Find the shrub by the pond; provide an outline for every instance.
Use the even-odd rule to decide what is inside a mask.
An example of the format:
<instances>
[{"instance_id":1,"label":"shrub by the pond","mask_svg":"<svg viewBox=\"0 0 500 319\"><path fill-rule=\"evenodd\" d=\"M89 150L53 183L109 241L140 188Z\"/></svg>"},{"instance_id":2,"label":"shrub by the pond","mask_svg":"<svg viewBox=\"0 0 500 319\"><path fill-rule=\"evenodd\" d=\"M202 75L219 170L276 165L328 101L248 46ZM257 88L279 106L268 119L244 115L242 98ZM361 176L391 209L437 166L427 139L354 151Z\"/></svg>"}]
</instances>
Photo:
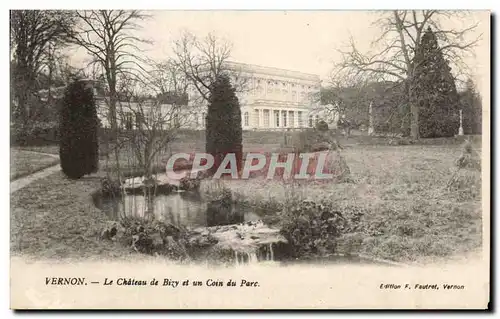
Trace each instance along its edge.
<instances>
[{"instance_id":1,"label":"shrub by the pond","mask_svg":"<svg viewBox=\"0 0 500 319\"><path fill-rule=\"evenodd\" d=\"M280 226L282 235L288 240L296 257L310 257L330 255L336 253L339 242L342 235L354 232L357 228L360 222L361 214L357 213L351 216L347 216L339 211L331 204L325 202L321 203L306 200L299 203L288 211L283 213L282 222Z\"/></svg>"},{"instance_id":2,"label":"shrub by the pond","mask_svg":"<svg viewBox=\"0 0 500 319\"><path fill-rule=\"evenodd\" d=\"M101 179L101 191L103 195L108 196L116 196L120 195L121 191L120 184L116 181L114 181L108 178L105 178Z\"/></svg>"},{"instance_id":3,"label":"shrub by the pond","mask_svg":"<svg viewBox=\"0 0 500 319\"><path fill-rule=\"evenodd\" d=\"M62 102L60 117L60 153L61 167L64 174L71 179L78 179L85 175L96 172L98 168L98 139L97 134L98 120L95 102L92 90L86 87L85 81L75 81L67 87L64 98Z\"/></svg>"}]
</instances>

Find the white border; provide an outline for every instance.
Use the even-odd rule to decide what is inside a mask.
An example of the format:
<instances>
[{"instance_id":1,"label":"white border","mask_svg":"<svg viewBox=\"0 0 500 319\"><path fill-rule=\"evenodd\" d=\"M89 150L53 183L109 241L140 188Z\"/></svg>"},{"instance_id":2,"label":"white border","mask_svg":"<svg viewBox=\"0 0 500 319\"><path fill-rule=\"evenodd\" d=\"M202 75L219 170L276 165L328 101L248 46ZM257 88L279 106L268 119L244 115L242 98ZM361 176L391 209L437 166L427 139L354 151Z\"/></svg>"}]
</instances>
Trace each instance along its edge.
<instances>
[{"instance_id":1,"label":"white border","mask_svg":"<svg viewBox=\"0 0 500 319\"><path fill-rule=\"evenodd\" d=\"M390 1L357 1L353 0L342 2L312 0L304 1L291 0L287 1L255 0L250 2L189 0L162 2L160 6L159 1L144 0L139 2L127 0L113 3L91 0L83 2L51 1L17 1L3 11L1 17L3 28L1 43L4 47L3 54L8 55L8 37L7 28L9 23L8 9L35 8L39 9L60 8L68 9L99 8L122 8L165 9L192 10L215 9L230 9L249 10L253 9L276 10L291 10L295 9L310 10L320 9L341 10L392 9L396 8L405 9L421 9L425 8L446 9L490 9L498 14L498 1L471 0L456 0L452 2L443 2L424 0L412 2ZM1 202L3 206L2 213L5 219L2 224L4 240L2 244L2 278L1 283L2 317L10 317L15 315L9 308L9 250L10 236L9 232L10 196L8 192L9 168L8 164L3 164L0 169L2 181L2 198ZM4 103L0 111L5 113L0 117L4 122L0 127L5 132L1 135L1 142L7 155L9 151L9 124L10 112L8 106L9 87L8 66L2 71L2 95ZM491 90L497 99L499 89L498 84ZM499 112L496 112L494 122L500 123ZM498 41L498 34L495 26L492 34ZM100 317L104 314L90 313L94 317ZM48 318L55 317L55 314L45 314ZM128 317L133 315L124 313L119 316ZM499 199L498 188L494 196ZM498 229L498 216L497 223L492 229ZM493 129L492 136L498 137ZM497 67L493 71L497 76ZM337 313L334 315L346 315L343 313ZM365 315L357 313L352 315ZM171 313L167 316L176 315ZM495 125L491 125L494 130ZM492 215L496 213L492 210ZM9 3L6 1L1 4Z\"/></svg>"}]
</instances>

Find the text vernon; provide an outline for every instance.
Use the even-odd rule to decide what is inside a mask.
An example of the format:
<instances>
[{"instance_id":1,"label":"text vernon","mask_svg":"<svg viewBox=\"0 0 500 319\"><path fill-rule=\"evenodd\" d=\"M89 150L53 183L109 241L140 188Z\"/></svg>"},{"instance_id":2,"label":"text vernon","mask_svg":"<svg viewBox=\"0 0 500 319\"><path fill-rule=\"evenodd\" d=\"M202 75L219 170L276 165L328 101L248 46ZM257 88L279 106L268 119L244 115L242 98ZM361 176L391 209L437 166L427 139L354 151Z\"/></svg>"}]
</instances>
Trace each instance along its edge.
<instances>
[{"instance_id":1,"label":"text vernon","mask_svg":"<svg viewBox=\"0 0 500 319\"><path fill-rule=\"evenodd\" d=\"M46 285L86 285L84 277L46 277L45 280Z\"/></svg>"}]
</instances>

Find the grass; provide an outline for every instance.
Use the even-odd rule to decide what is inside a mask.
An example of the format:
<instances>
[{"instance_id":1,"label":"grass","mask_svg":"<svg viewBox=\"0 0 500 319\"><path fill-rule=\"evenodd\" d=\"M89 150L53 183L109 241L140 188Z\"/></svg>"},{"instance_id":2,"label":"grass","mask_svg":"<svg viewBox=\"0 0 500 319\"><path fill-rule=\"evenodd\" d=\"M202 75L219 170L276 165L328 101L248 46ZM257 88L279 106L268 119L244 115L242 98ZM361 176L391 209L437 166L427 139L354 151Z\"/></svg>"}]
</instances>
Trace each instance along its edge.
<instances>
[{"instance_id":1,"label":"grass","mask_svg":"<svg viewBox=\"0 0 500 319\"><path fill-rule=\"evenodd\" d=\"M350 167L355 183L334 184L309 184L302 186L285 185L277 181L225 181L224 186L232 190L236 198L247 201L254 205L275 206L279 203L286 203L304 199L316 201L325 200L335 205L340 211L348 213L359 211L364 212L363 231L358 235L363 239L358 253L370 256L398 261L412 262L422 259L438 259L473 252L481 247L482 236L481 183L480 172L463 170L460 175L468 183L460 184L455 189L447 189L446 185L455 170L454 162L461 154L461 147L457 145L439 146L419 146L366 146L347 149L342 153Z\"/></svg>"},{"instance_id":2,"label":"grass","mask_svg":"<svg viewBox=\"0 0 500 319\"><path fill-rule=\"evenodd\" d=\"M49 177L35 181L24 188L11 194L11 232L10 247L13 255L19 254L41 258L56 258L79 257L84 258L100 256L105 257L123 256L131 252L115 243L98 241L99 232L106 221L105 215L93 205L90 194L96 190L100 185L99 179L94 177L86 177L78 181L69 181L60 171Z\"/></svg>"},{"instance_id":3,"label":"grass","mask_svg":"<svg viewBox=\"0 0 500 319\"><path fill-rule=\"evenodd\" d=\"M10 181L32 174L59 163L59 159L50 156L16 149L12 149L10 155Z\"/></svg>"},{"instance_id":4,"label":"grass","mask_svg":"<svg viewBox=\"0 0 500 319\"><path fill-rule=\"evenodd\" d=\"M302 187L285 186L278 182L238 181L224 182L238 198L261 206L276 207L280 204L302 199L327 200L333 203L343 212L361 211L365 213L362 233L358 234L363 240L358 253L398 261L413 261L444 258L473 252L480 248L482 239L481 180L479 172L465 170L457 176L466 182L449 189L444 186L455 170L454 162L461 154L460 144L454 139L450 144L397 146L380 145L365 145L354 137L342 153L348 163L355 183L331 184L308 184ZM33 183L11 195L11 249L13 253L21 253L43 258L54 257L83 257L100 256L109 257L128 256L131 251L116 244L97 240L97 235L106 219L104 214L92 205L90 194L100 187L99 177L106 175L102 159L99 174L76 181L69 181L60 172ZM246 136L244 150L261 149L273 150L279 145L278 132ZM176 142L172 147L172 151L192 151L203 150L202 137L198 139L186 139ZM130 162L130 155L120 154L122 167ZM58 152L57 147L38 147L33 150Z\"/></svg>"}]
</instances>

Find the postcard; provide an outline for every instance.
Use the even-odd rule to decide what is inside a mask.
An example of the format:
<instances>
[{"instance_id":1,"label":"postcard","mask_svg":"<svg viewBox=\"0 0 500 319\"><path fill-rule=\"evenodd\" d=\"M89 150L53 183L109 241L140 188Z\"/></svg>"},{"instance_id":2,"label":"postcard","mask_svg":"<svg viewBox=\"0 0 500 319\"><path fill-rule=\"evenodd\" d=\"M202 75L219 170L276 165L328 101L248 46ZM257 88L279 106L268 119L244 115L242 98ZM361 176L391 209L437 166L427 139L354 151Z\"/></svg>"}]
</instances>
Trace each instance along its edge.
<instances>
[{"instance_id":1,"label":"postcard","mask_svg":"<svg viewBox=\"0 0 500 319\"><path fill-rule=\"evenodd\" d=\"M284 10L258 11L106 10L10 10L10 309L416 309L488 309L490 298L490 11L396 10L386 11Z\"/></svg>"}]
</instances>

